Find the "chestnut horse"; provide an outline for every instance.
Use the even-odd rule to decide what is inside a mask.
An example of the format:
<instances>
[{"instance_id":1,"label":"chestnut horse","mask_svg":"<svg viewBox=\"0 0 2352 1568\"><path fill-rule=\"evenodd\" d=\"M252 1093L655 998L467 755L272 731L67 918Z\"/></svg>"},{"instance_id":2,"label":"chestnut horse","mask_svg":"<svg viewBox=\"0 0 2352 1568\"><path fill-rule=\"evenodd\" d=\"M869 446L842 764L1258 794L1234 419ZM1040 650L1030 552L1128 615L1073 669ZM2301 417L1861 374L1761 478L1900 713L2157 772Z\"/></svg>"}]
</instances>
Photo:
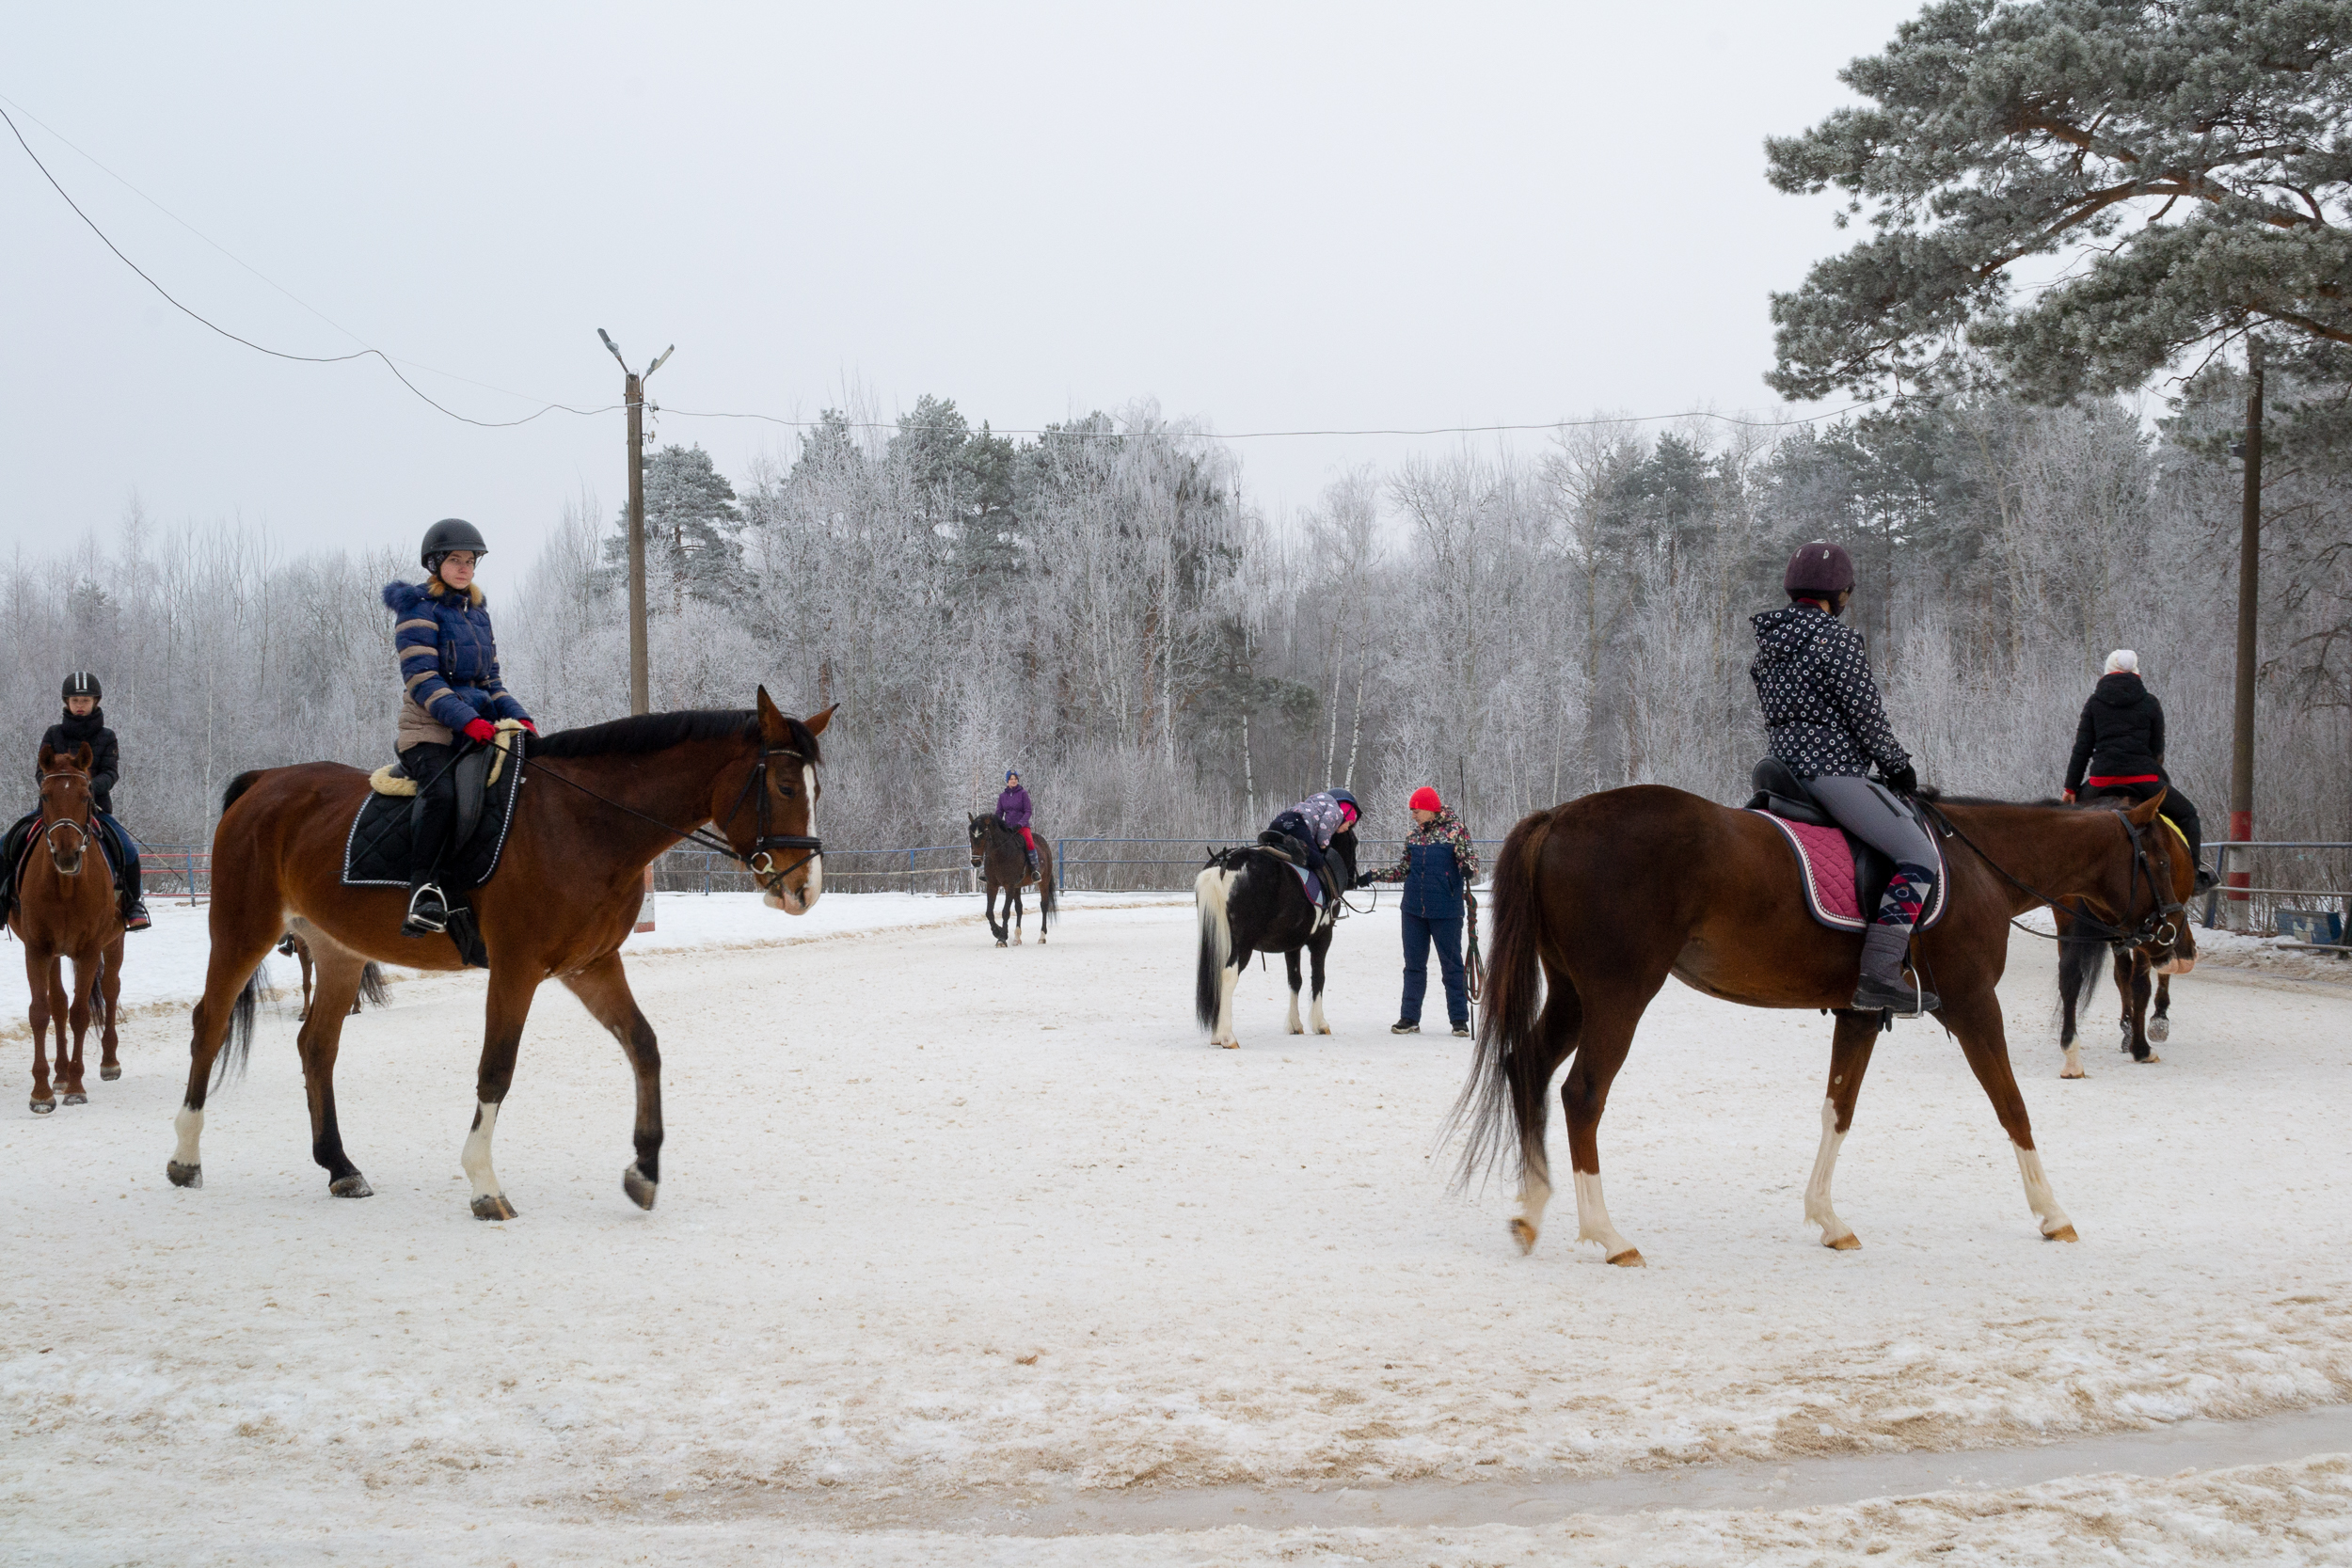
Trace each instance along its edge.
<instances>
[{"instance_id":1,"label":"chestnut horse","mask_svg":"<svg viewBox=\"0 0 2352 1568\"><path fill-rule=\"evenodd\" d=\"M23 882L11 908L8 925L24 945L34 1054L30 1109L38 1115L55 1112L58 1091L68 1106L87 1103L83 1051L95 990L102 1011L102 1079L120 1078L116 1024L125 932L112 879L96 840L89 786L93 750L85 742L66 755L43 744L38 757L42 845L26 855ZM53 1021L56 1030L55 1089L45 1047ZM62 980L62 965L71 959L74 980L70 994Z\"/></svg>"},{"instance_id":2,"label":"chestnut horse","mask_svg":"<svg viewBox=\"0 0 2352 1568\"><path fill-rule=\"evenodd\" d=\"M485 1039L474 1086L475 1115L462 1154L477 1218L505 1220L516 1214L492 1169L492 1139L533 995L543 979L559 979L618 1041L636 1077L635 1158L623 1173L624 1191L643 1209L654 1207L663 1133L657 1037L631 997L619 950L635 923L650 862L688 837L745 863L773 908L803 914L821 895L821 847L812 834L819 745L832 707L803 722L782 715L761 688L755 710L651 713L532 740L496 875L469 895L489 963ZM199 1142L208 1084L248 1050L259 964L290 924L310 946L318 968L314 1000L298 1036L313 1132L312 1151L336 1196L369 1196L372 1189L345 1153L336 1116L332 1075L343 1022L370 960L451 972L463 966L453 942L401 936L405 889L343 886L341 876L345 836L370 790L369 774L338 763L315 763L245 773L230 784L214 841L211 952L204 995L195 1009L190 1073L167 1175L177 1186L201 1186Z\"/></svg>"},{"instance_id":3,"label":"chestnut horse","mask_svg":"<svg viewBox=\"0 0 2352 1568\"><path fill-rule=\"evenodd\" d=\"M1819 1154L1805 1193L1805 1213L1833 1249L1860 1245L1831 1204L1831 1178L1883 1021L1880 1013L1847 1008L1857 980L1860 936L1825 930L1807 914L1794 858L1771 822L1669 787L1642 785L1591 795L1521 820L1495 862L1493 944L1477 1059L1454 1116L1469 1132L1462 1174L1470 1179L1516 1148L1522 1211L1509 1227L1523 1251L1534 1247L1552 1189L1546 1146L1547 1087L1563 1060L1575 1059L1562 1085L1581 1239L1600 1243L1610 1263L1639 1265L1642 1254L1615 1229L1604 1206L1596 1130L1644 1010L1670 974L1710 996L1755 1006L1836 1012ZM2077 1235L2048 1184L2010 1062L1996 985L2005 966L2010 918L2038 903L2073 898L2078 919L2169 959L2182 881L2169 833L2152 828L2162 796L2128 810L2051 807L1927 798L1948 869L1945 916L1914 942L1912 958L2014 1148L2028 1203L2045 1239L2074 1242Z\"/></svg>"}]
</instances>

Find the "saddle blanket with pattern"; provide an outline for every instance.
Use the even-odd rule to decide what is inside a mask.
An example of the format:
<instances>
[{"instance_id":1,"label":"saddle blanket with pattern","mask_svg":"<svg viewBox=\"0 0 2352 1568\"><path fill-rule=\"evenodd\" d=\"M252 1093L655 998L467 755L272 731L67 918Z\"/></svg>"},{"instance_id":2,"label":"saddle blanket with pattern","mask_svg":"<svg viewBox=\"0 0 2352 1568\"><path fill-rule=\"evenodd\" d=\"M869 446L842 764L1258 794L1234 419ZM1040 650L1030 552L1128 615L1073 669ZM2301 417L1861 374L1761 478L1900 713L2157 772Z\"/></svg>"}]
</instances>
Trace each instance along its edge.
<instances>
[{"instance_id":1,"label":"saddle blanket with pattern","mask_svg":"<svg viewBox=\"0 0 2352 1568\"><path fill-rule=\"evenodd\" d=\"M1794 851L1808 910L1817 923L1837 931L1861 932L1873 921L1878 898L1892 868L1883 854L1867 851L1877 874L1869 879L1875 885L1865 887L1857 885L1862 873L1853 841L1842 830L1791 821L1761 811L1754 813L1776 826ZM1935 926L1945 911L1947 875L1941 847L1930 833L1935 850L1934 881L1916 928L1924 930Z\"/></svg>"}]
</instances>

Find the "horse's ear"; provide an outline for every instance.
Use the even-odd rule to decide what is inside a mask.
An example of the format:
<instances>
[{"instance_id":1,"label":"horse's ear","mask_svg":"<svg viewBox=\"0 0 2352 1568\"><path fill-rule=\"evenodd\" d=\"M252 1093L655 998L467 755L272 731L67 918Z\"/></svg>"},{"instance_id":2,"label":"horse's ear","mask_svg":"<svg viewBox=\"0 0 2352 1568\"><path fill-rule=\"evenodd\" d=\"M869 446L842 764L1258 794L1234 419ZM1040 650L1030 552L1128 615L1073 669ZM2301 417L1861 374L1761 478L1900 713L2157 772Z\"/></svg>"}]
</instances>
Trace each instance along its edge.
<instances>
[{"instance_id":1,"label":"horse's ear","mask_svg":"<svg viewBox=\"0 0 2352 1568\"><path fill-rule=\"evenodd\" d=\"M40 746L38 761L38 770L44 773L50 771L55 764L55 752L53 747L44 741Z\"/></svg>"},{"instance_id":2,"label":"horse's ear","mask_svg":"<svg viewBox=\"0 0 2352 1568\"><path fill-rule=\"evenodd\" d=\"M81 771L87 772L91 770L94 763L94 751L88 742L82 742L77 745L74 759L74 766Z\"/></svg>"},{"instance_id":3,"label":"horse's ear","mask_svg":"<svg viewBox=\"0 0 2352 1568\"><path fill-rule=\"evenodd\" d=\"M838 709L839 704L835 703L805 721L805 726L812 735L822 735L830 720Z\"/></svg>"},{"instance_id":4,"label":"horse's ear","mask_svg":"<svg viewBox=\"0 0 2352 1568\"><path fill-rule=\"evenodd\" d=\"M764 741L771 747L788 746L792 737L789 724L762 685L757 689L756 709Z\"/></svg>"},{"instance_id":5,"label":"horse's ear","mask_svg":"<svg viewBox=\"0 0 2352 1568\"><path fill-rule=\"evenodd\" d=\"M2153 822L2169 792L2161 786L2155 795L2130 809L2127 814L2130 819L2137 826L2146 827Z\"/></svg>"}]
</instances>

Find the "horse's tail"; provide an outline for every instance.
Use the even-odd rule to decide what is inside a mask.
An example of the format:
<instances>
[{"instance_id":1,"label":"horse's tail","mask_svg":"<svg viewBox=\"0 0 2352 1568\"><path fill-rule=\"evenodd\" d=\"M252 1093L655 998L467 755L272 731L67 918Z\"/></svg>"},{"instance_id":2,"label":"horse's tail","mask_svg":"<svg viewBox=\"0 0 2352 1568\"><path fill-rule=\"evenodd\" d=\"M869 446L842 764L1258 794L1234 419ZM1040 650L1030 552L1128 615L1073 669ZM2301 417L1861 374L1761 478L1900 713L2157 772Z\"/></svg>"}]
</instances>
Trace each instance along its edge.
<instances>
[{"instance_id":1,"label":"horse's tail","mask_svg":"<svg viewBox=\"0 0 2352 1568\"><path fill-rule=\"evenodd\" d=\"M1534 1037L1542 1000L1541 943L1544 932L1537 866L1553 820L1549 812L1524 817L1511 832L1496 860L1491 890L1492 944L1482 999L1480 1030L1471 1073L1447 1119L1446 1132L1462 1131L1465 1140L1456 1181L1464 1186L1482 1178L1508 1155L1517 1157L1546 1124L1548 1082L1557 1063L1535 1048Z\"/></svg>"},{"instance_id":2,"label":"horse's tail","mask_svg":"<svg viewBox=\"0 0 2352 1568\"><path fill-rule=\"evenodd\" d=\"M2062 1013L2066 1003L2072 1002L2078 1035L2080 1021L2094 999L2106 966L2104 961L2106 944L2097 938L2083 936L2081 926L2062 921L2058 942L2058 974ZM2074 1040L2062 1037L2061 1044L2072 1045Z\"/></svg>"},{"instance_id":3,"label":"horse's tail","mask_svg":"<svg viewBox=\"0 0 2352 1568\"><path fill-rule=\"evenodd\" d=\"M389 991L380 967L374 961L364 964L360 979L360 992L367 1004L380 1007L389 1004Z\"/></svg>"},{"instance_id":4,"label":"horse's tail","mask_svg":"<svg viewBox=\"0 0 2352 1568\"><path fill-rule=\"evenodd\" d=\"M274 989L265 985L261 968L257 966L231 1006L230 1028L223 1049L215 1060L212 1085L216 1088L245 1075L247 1069L258 1005L262 1001L275 996Z\"/></svg>"},{"instance_id":5,"label":"horse's tail","mask_svg":"<svg viewBox=\"0 0 2352 1568\"><path fill-rule=\"evenodd\" d=\"M1215 1031L1222 1000L1222 972L1230 960L1232 945L1229 909L1231 888L1241 873L1228 871L1221 861L1203 869L1196 879L1195 889L1200 932L1196 994L1196 1014L1202 1028Z\"/></svg>"},{"instance_id":6,"label":"horse's tail","mask_svg":"<svg viewBox=\"0 0 2352 1568\"><path fill-rule=\"evenodd\" d=\"M244 794L257 783L264 769L246 770L233 778L224 791L222 809L224 813Z\"/></svg>"}]
</instances>

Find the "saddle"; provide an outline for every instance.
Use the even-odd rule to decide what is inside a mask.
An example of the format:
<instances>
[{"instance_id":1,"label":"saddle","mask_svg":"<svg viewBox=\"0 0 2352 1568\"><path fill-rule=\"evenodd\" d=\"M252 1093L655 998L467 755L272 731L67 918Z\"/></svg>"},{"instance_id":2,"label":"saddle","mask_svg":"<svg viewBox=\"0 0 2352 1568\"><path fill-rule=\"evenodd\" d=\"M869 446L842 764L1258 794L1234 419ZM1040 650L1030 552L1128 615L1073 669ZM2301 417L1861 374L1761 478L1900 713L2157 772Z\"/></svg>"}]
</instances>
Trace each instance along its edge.
<instances>
[{"instance_id":1,"label":"saddle","mask_svg":"<svg viewBox=\"0 0 2352 1568\"><path fill-rule=\"evenodd\" d=\"M1341 891L1331 865L1331 857L1327 854L1318 867L1311 859L1307 845L1291 835L1268 830L1259 834L1258 845L1296 870L1308 895L1327 910L1337 910L1341 905ZM1319 869L1322 896L1317 899L1314 879Z\"/></svg>"},{"instance_id":2,"label":"saddle","mask_svg":"<svg viewBox=\"0 0 2352 1568\"><path fill-rule=\"evenodd\" d=\"M1768 755L1755 766L1751 778L1756 791L1744 807L1771 818L1797 855L1809 911L1818 923L1834 929L1857 932L1870 925L1895 867L1890 857L1848 832L1816 800L1807 785L1777 757ZM1936 847L1934 882L1917 927L1923 931L1939 922L1946 906L1947 877L1939 839L1915 801L1907 807Z\"/></svg>"},{"instance_id":3,"label":"saddle","mask_svg":"<svg viewBox=\"0 0 2352 1568\"><path fill-rule=\"evenodd\" d=\"M483 885L496 870L525 770L521 750L496 746L469 751L454 762L457 818L441 867L441 886L452 897ZM409 887L416 832L422 807L418 782L389 767L377 771L346 835L342 881L346 887Z\"/></svg>"}]
</instances>

